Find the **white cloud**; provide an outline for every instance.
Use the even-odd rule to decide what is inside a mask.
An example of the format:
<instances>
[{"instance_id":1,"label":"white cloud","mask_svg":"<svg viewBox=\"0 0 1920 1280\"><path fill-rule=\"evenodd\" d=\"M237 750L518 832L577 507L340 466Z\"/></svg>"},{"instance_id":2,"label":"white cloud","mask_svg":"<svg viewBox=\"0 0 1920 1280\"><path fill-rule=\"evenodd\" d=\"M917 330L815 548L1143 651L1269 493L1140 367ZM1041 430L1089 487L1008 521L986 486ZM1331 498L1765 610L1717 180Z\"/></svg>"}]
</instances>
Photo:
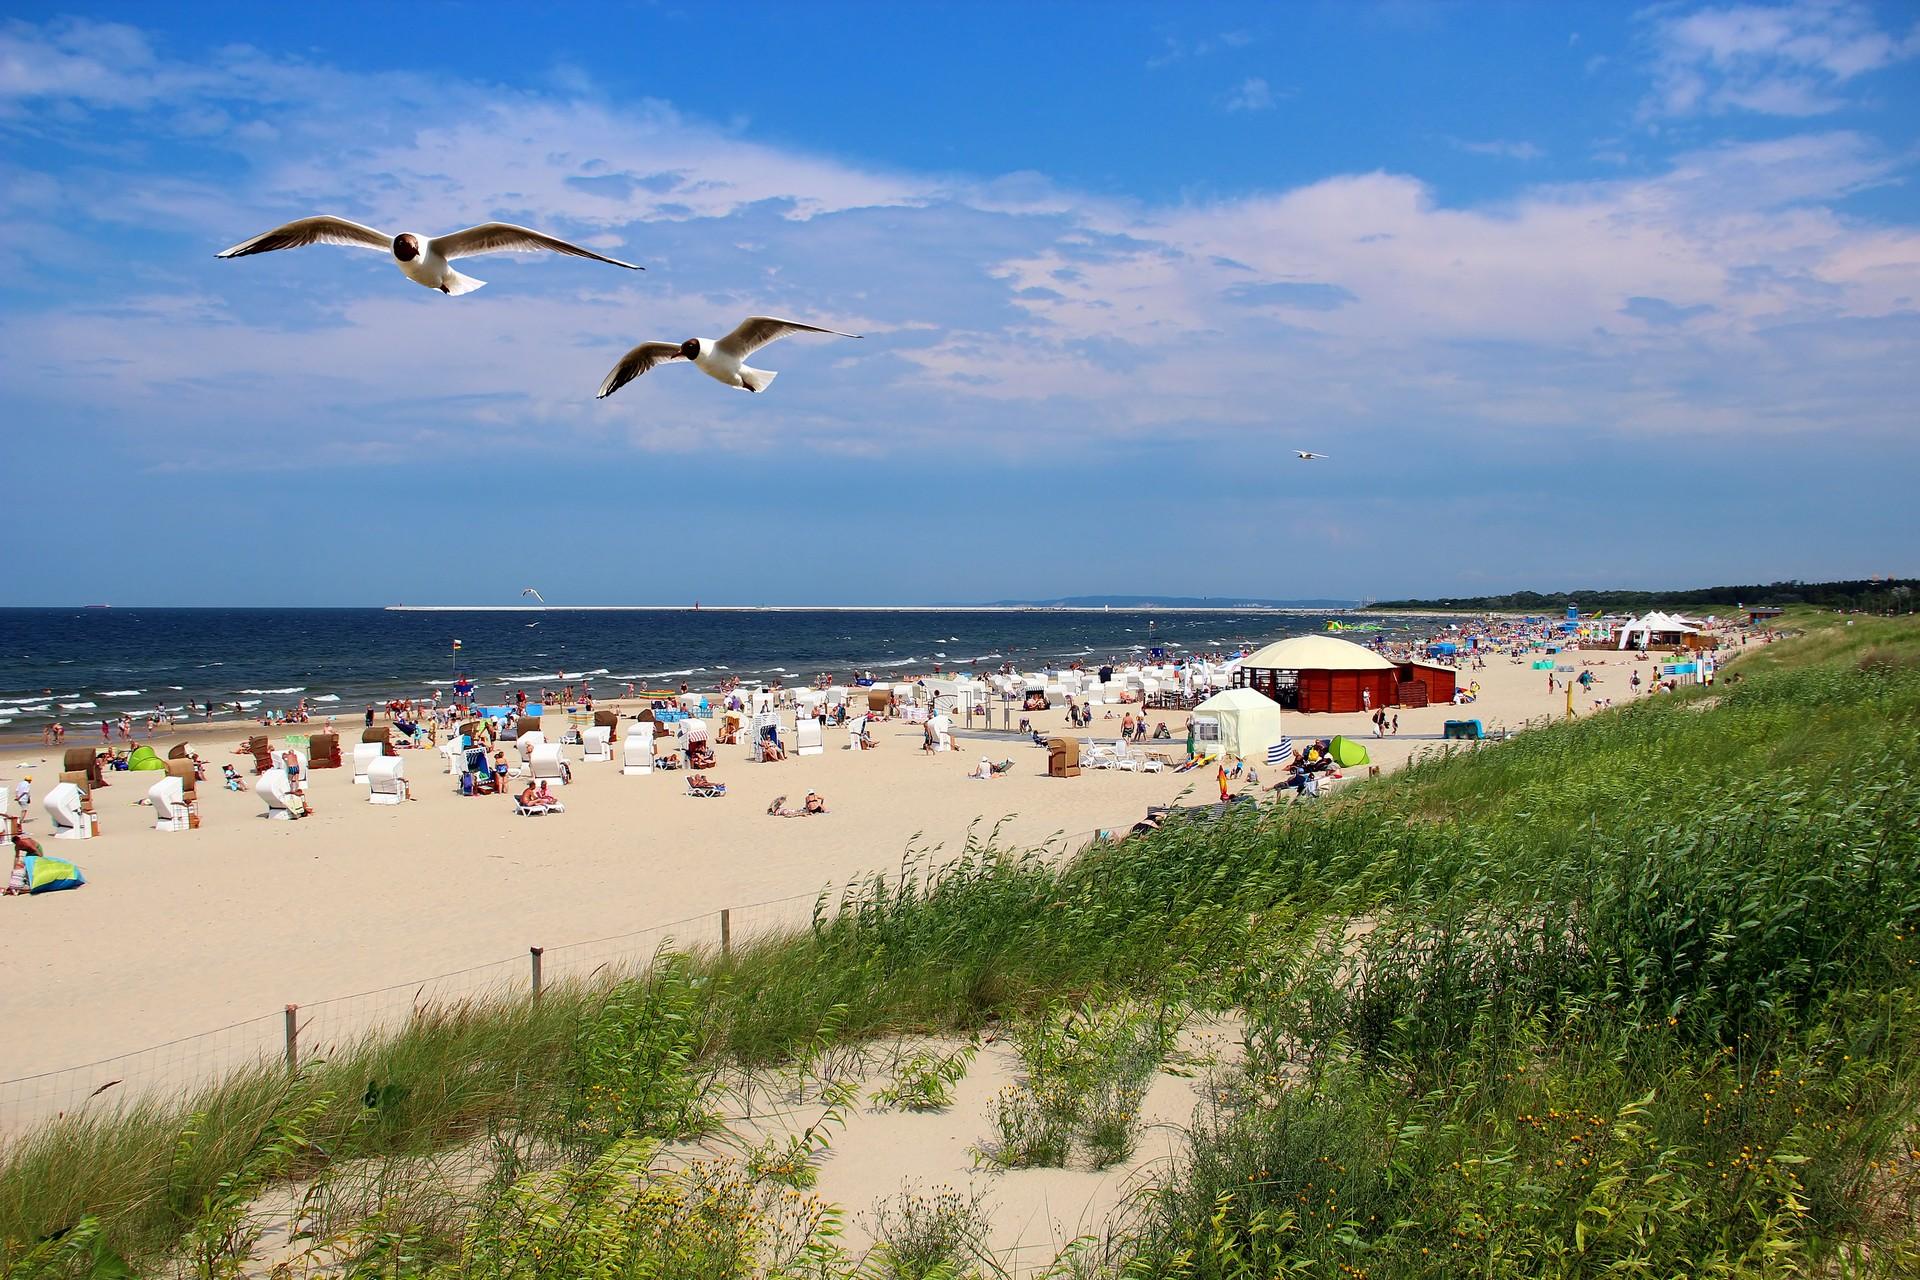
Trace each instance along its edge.
<instances>
[{"instance_id":1,"label":"white cloud","mask_svg":"<svg viewBox=\"0 0 1920 1280\"><path fill-rule=\"evenodd\" d=\"M1227 94L1223 102L1224 109L1230 112L1245 112L1270 110L1275 104L1275 96L1267 81L1260 77L1248 77Z\"/></svg>"},{"instance_id":2,"label":"white cloud","mask_svg":"<svg viewBox=\"0 0 1920 1280\"><path fill-rule=\"evenodd\" d=\"M1496 139L1479 141L1449 138L1449 144L1460 150L1468 153L1513 160L1530 161L1543 158L1547 153L1543 148L1529 141Z\"/></svg>"},{"instance_id":3,"label":"white cloud","mask_svg":"<svg viewBox=\"0 0 1920 1280\"><path fill-rule=\"evenodd\" d=\"M1275 415L1362 425L1401 439L1442 421L1506 433L1561 423L1604 435L1892 432L1917 394L1912 316L1920 307L1920 232L1835 212L1835 201L1901 175L1903 161L1855 132L1835 131L1689 151L1647 177L1535 185L1495 204L1449 205L1415 175L1366 171L1210 202L1145 204L1073 191L1041 174L974 176L897 171L767 144L661 104L483 87L445 78L358 74L228 50L211 71L179 66L122 34L33 91L83 113L67 125L38 112L0 116L0 131L110 138L127 117L222 159L196 169L165 150L77 153L56 176L8 160L0 184L0 259L18 287L0 319L10 405L127 424L126 449L158 466L299 466L332 459L510 455L530 437L587 450L771 452L796 446L857 456L898 455L964 440L980 457L1029 458L1110 439L1232 441ZM321 209L431 231L505 215L588 237L656 268L640 279L572 260L495 258L474 269L491 287L458 301L419 291L375 256L319 249L216 264L212 251L286 217ZM772 397L733 396L684 370L664 369L603 403L590 393L617 354L636 339L714 335L750 309L783 312L870 336L845 350L794 339L766 362L786 374ZM75 54L67 27L40 34L8 27L16 54ZM88 242L138 229L140 254L103 270ZM1455 145L1526 160L1533 143L1493 140Z\"/></svg>"},{"instance_id":4,"label":"white cloud","mask_svg":"<svg viewBox=\"0 0 1920 1280\"><path fill-rule=\"evenodd\" d=\"M1788 117L1804 117L1834 112L1848 103L1844 91L1854 78L1920 56L1920 21L1904 32L1882 30L1870 8L1853 0L1799 0L1784 4L1746 4L1679 12L1667 7L1647 11L1655 53L1653 90L1641 106L1646 118L1740 111Z\"/></svg>"}]
</instances>

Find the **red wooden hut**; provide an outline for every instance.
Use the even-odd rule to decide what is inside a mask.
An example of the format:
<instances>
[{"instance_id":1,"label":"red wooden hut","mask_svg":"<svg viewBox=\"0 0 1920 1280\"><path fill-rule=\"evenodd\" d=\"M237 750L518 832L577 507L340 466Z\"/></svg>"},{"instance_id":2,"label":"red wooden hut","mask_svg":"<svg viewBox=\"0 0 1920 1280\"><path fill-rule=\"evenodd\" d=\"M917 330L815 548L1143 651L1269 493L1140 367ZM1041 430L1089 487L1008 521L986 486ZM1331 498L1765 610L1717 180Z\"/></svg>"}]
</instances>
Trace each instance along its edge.
<instances>
[{"instance_id":1,"label":"red wooden hut","mask_svg":"<svg viewBox=\"0 0 1920 1280\"><path fill-rule=\"evenodd\" d=\"M1307 635L1276 642L1243 659L1235 675L1235 685L1254 688L1282 705L1306 712L1348 712L1397 705L1401 676L1397 666L1382 656L1353 642L1322 635Z\"/></svg>"},{"instance_id":2,"label":"red wooden hut","mask_svg":"<svg viewBox=\"0 0 1920 1280\"><path fill-rule=\"evenodd\" d=\"M1396 705L1411 707L1451 704L1457 685L1457 673L1451 668L1413 661L1397 663L1398 677Z\"/></svg>"}]
</instances>

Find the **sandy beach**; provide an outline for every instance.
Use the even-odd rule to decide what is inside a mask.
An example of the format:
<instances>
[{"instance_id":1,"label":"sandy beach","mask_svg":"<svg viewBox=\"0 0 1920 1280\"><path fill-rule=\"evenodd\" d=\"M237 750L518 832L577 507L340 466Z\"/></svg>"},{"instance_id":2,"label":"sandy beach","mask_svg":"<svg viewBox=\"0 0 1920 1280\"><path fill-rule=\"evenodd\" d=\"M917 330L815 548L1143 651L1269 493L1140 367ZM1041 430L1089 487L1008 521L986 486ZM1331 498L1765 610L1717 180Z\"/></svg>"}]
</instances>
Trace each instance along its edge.
<instances>
[{"instance_id":1,"label":"sandy beach","mask_svg":"<svg viewBox=\"0 0 1920 1280\"><path fill-rule=\"evenodd\" d=\"M617 763L583 764L576 746L566 814L517 818L505 797L461 798L435 752L404 751L415 802L375 807L347 769L316 771L309 791L316 815L296 823L264 821L246 757L233 754L248 725L199 726L154 740L160 751L184 739L208 762L212 782L200 784L202 827L186 832L154 831L143 775L114 773L95 799L103 834L95 840L48 842L49 851L79 861L90 879L82 891L10 900L0 910L0 954L12 979L0 994L1 1077L9 1079L67 1068L303 1005L501 961L518 980L530 946L558 948L798 894L803 900L741 916L740 925L805 921L813 894L862 874L893 871L911 847L938 860L998 823L1002 847L1079 846L1097 829L1126 829L1152 805L1217 799L1213 773L1090 771L1070 780L1045 777L1045 752L1024 741L958 738L952 754L923 755L917 725L880 722L878 751L847 751L845 730L829 730L825 753L774 764L746 764L744 747L721 747L713 777L731 787L724 799L688 798L680 772L623 777ZM1473 708L1400 709L1400 736L1374 741L1364 715L1287 715L1286 731L1297 737L1362 736L1383 770L1434 748L1442 721L1464 713L1504 727L1566 712L1565 694L1547 692L1544 674L1499 656L1471 675L1483 688ZM49 749L16 746L0 754L0 777L35 776L28 832L48 834L38 803L54 776ZM1627 698L1627 657L1588 653L1599 681L1593 696ZM777 794L795 804L810 789L827 797L828 815L778 820L765 811ZM549 973L618 958L619 944L555 954ZM1183 711L1149 713L1177 736L1146 747L1183 757ZM983 755L1016 762L1009 776L984 783L965 776ZM247 778L247 790L229 793L218 784L219 764L231 759ZM1127 708L1105 707L1091 734L1112 738ZM1031 714L1042 730L1064 729L1063 710ZM712 921L678 931L681 939L708 940ZM347 743L357 738L358 720L341 725ZM58 1016L49 1016L48 991L58 991ZM655 939L633 939L642 956Z\"/></svg>"}]
</instances>

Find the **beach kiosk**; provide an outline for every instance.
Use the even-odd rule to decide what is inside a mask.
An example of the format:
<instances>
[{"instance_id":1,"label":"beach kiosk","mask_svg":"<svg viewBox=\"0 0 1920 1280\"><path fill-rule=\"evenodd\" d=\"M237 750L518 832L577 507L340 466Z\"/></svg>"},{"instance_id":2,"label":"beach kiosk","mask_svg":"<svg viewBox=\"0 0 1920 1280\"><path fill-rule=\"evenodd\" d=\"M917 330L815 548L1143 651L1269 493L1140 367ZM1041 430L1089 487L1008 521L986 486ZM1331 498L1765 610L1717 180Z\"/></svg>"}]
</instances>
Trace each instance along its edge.
<instances>
[{"instance_id":1,"label":"beach kiosk","mask_svg":"<svg viewBox=\"0 0 1920 1280\"><path fill-rule=\"evenodd\" d=\"M1244 758L1257 763L1265 760L1268 748L1283 737L1281 709L1272 699L1252 689L1238 688L1218 693L1198 704L1192 711L1196 754Z\"/></svg>"},{"instance_id":2,"label":"beach kiosk","mask_svg":"<svg viewBox=\"0 0 1920 1280\"><path fill-rule=\"evenodd\" d=\"M1234 676L1234 686L1258 691L1279 706L1295 708L1304 712L1352 712L1397 705L1401 673L1394 663L1374 651L1356 643L1324 634L1295 636L1267 646L1242 659Z\"/></svg>"}]
</instances>

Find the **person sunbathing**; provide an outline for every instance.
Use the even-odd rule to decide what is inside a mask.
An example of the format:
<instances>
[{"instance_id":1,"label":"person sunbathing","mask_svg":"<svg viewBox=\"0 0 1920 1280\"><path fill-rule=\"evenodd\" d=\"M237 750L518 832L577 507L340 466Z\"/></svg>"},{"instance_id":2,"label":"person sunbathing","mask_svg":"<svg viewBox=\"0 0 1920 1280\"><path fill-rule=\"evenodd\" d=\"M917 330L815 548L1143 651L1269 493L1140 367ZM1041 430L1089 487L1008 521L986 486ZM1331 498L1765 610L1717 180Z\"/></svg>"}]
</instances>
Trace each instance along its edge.
<instances>
[{"instance_id":1,"label":"person sunbathing","mask_svg":"<svg viewBox=\"0 0 1920 1280\"><path fill-rule=\"evenodd\" d=\"M786 757L786 752L776 739L769 738L762 743L762 762L774 762L783 761Z\"/></svg>"},{"instance_id":2,"label":"person sunbathing","mask_svg":"<svg viewBox=\"0 0 1920 1280\"><path fill-rule=\"evenodd\" d=\"M823 797L817 793L810 791L803 802L802 812L809 815L816 814L823 814L827 812Z\"/></svg>"}]
</instances>

